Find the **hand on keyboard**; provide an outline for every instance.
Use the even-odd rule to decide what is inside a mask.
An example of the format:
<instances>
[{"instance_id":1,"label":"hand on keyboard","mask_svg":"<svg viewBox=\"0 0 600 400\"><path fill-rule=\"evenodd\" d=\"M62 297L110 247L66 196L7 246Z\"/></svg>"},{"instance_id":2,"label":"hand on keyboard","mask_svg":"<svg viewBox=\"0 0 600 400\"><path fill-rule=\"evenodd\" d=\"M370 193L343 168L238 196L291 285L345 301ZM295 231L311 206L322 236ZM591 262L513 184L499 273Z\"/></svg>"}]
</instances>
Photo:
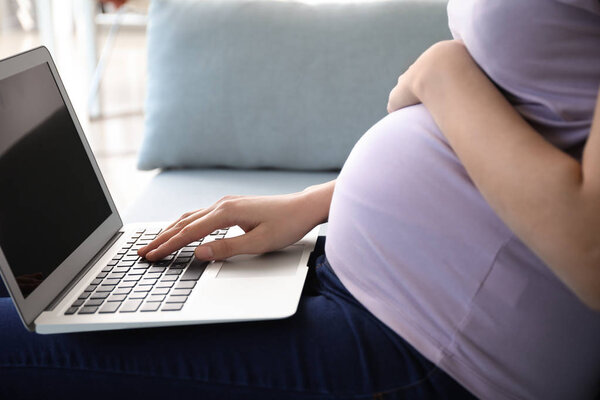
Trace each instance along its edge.
<instances>
[{"instance_id":1,"label":"hand on keyboard","mask_svg":"<svg viewBox=\"0 0 600 400\"><path fill-rule=\"evenodd\" d=\"M211 242L198 246L195 251L195 256L202 260L220 260L239 254L257 254L280 249L297 241L326 218L331 197L325 199L325 204L321 206L323 196L315 197L316 190L306 190L295 194L256 197L236 196L227 196L210 207L185 214L167 228L152 242L138 251L139 255L152 261L160 259L190 243L208 235L213 231L237 225L246 233L237 237ZM325 217L322 209L326 206Z\"/></svg>"}]
</instances>

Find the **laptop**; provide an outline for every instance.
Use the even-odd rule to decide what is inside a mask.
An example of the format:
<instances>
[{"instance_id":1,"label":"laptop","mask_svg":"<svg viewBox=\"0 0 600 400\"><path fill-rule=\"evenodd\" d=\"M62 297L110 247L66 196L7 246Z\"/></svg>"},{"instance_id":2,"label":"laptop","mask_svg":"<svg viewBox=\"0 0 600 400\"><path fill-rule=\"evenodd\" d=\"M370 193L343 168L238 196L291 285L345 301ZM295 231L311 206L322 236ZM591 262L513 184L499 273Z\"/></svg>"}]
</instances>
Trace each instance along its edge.
<instances>
[{"instance_id":1,"label":"laptop","mask_svg":"<svg viewBox=\"0 0 600 400\"><path fill-rule=\"evenodd\" d=\"M289 317L295 313L307 273L307 264L318 235L317 227L295 244L279 251L255 256L236 256L224 261L204 262L194 258L193 252L196 245L244 234L239 227L218 230L157 262L150 262L137 256L137 250L155 238L167 224L163 222L124 225L107 188L48 50L41 47L0 61L0 272L26 328L41 334L273 319Z\"/></svg>"}]
</instances>

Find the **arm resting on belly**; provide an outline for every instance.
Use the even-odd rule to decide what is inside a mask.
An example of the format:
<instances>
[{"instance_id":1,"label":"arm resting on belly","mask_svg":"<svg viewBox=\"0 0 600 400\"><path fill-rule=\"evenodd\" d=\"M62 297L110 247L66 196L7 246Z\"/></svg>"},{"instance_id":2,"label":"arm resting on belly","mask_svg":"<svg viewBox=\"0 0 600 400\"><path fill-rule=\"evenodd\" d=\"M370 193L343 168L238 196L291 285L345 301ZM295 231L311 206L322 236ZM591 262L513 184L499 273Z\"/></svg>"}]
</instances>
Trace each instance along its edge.
<instances>
[{"instance_id":1,"label":"arm resting on belly","mask_svg":"<svg viewBox=\"0 0 600 400\"><path fill-rule=\"evenodd\" d=\"M600 99L597 104L589 138L586 144L582 164L548 142L524 120L474 62L463 45L456 42L447 45L442 67L421 68L412 81L412 92L428 109L481 193L500 217L554 272L586 305L600 311Z\"/></svg>"}]
</instances>

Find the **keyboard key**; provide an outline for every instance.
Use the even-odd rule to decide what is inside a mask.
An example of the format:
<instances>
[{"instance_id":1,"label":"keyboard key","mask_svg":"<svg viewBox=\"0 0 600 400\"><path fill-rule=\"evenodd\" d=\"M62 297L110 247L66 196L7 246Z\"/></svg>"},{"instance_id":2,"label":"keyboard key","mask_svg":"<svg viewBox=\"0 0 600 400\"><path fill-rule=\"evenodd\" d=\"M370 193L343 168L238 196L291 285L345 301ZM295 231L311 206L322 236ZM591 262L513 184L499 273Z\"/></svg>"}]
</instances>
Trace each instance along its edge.
<instances>
[{"instance_id":1,"label":"keyboard key","mask_svg":"<svg viewBox=\"0 0 600 400\"><path fill-rule=\"evenodd\" d=\"M78 314L93 314L98 310L98 306L93 306L87 307L89 306L84 306L79 310Z\"/></svg>"},{"instance_id":2,"label":"keyboard key","mask_svg":"<svg viewBox=\"0 0 600 400\"><path fill-rule=\"evenodd\" d=\"M194 259L181 278L181 281L197 281L205 270L209 262L207 261L201 261L197 259Z\"/></svg>"},{"instance_id":3,"label":"keyboard key","mask_svg":"<svg viewBox=\"0 0 600 400\"><path fill-rule=\"evenodd\" d=\"M116 273L112 272L108 275L107 279L122 279L125 275L125 273Z\"/></svg>"},{"instance_id":4,"label":"keyboard key","mask_svg":"<svg viewBox=\"0 0 600 400\"><path fill-rule=\"evenodd\" d=\"M116 285L120 283L120 278L107 278L103 280L103 284L106 285Z\"/></svg>"},{"instance_id":5,"label":"keyboard key","mask_svg":"<svg viewBox=\"0 0 600 400\"><path fill-rule=\"evenodd\" d=\"M186 301L188 297L186 296L176 296L170 295L166 302L169 303L183 303Z\"/></svg>"},{"instance_id":6,"label":"keyboard key","mask_svg":"<svg viewBox=\"0 0 600 400\"><path fill-rule=\"evenodd\" d=\"M195 281L185 281L183 282L179 282L175 288L176 289L191 289L195 287L196 283Z\"/></svg>"},{"instance_id":7,"label":"keyboard key","mask_svg":"<svg viewBox=\"0 0 600 400\"><path fill-rule=\"evenodd\" d=\"M161 273L154 273L148 272L144 277L144 278L153 279L157 279L161 277Z\"/></svg>"},{"instance_id":8,"label":"keyboard key","mask_svg":"<svg viewBox=\"0 0 600 400\"><path fill-rule=\"evenodd\" d=\"M128 275L143 275L146 271L142 269L134 269L130 271L129 271Z\"/></svg>"},{"instance_id":9,"label":"keyboard key","mask_svg":"<svg viewBox=\"0 0 600 400\"><path fill-rule=\"evenodd\" d=\"M114 260L109 261L107 264L107 266L115 266L117 265L119 261L118 259L116 260L112 259Z\"/></svg>"},{"instance_id":10,"label":"keyboard key","mask_svg":"<svg viewBox=\"0 0 600 400\"><path fill-rule=\"evenodd\" d=\"M119 302L108 302L102 306L99 311L99 313L114 313L120 307L121 303Z\"/></svg>"},{"instance_id":11,"label":"keyboard key","mask_svg":"<svg viewBox=\"0 0 600 400\"><path fill-rule=\"evenodd\" d=\"M166 295L171 290L168 288L154 288L154 290L152 290L151 294L160 295Z\"/></svg>"},{"instance_id":12,"label":"keyboard key","mask_svg":"<svg viewBox=\"0 0 600 400\"><path fill-rule=\"evenodd\" d=\"M125 261L120 261L117 265L117 266L122 267L131 267L135 264L135 260L123 260Z\"/></svg>"},{"instance_id":13,"label":"keyboard key","mask_svg":"<svg viewBox=\"0 0 600 400\"><path fill-rule=\"evenodd\" d=\"M110 292L115 289L116 286L114 285L104 285L104 284L99 286L96 292Z\"/></svg>"},{"instance_id":14,"label":"keyboard key","mask_svg":"<svg viewBox=\"0 0 600 400\"><path fill-rule=\"evenodd\" d=\"M103 268L102 271L103 272L107 272L107 273L111 271L112 271L113 267L114 266L107 266Z\"/></svg>"},{"instance_id":15,"label":"keyboard key","mask_svg":"<svg viewBox=\"0 0 600 400\"><path fill-rule=\"evenodd\" d=\"M136 299L134 300L128 300L124 302L119 311L119 312L123 313L128 312L133 312L137 311L143 300L141 299Z\"/></svg>"},{"instance_id":16,"label":"keyboard key","mask_svg":"<svg viewBox=\"0 0 600 400\"><path fill-rule=\"evenodd\" d=\"M156 288L169 288L173 287L173 286L175 282L173 281L162 281L157 283Z\"/></svg>"},{"instance_id":17,"label":"keyboard key","mask_svg":"<svg viewBox=\"0 0 600 400\"><path fill-rule=\"evenodd\" d=\"M154 266L148 269L148 273L161 273L165 271L166 269L166 267L158 267Z\"/></svg>"},{"instance_id":18,"label":"keyboard key","mask_svg":"<svg viewBox=\"0 0 600 400\"><path fill-rule=\"evenodd\" d=\"M86 302L85 306L97 306L101 305L104 301L103 299L94 299L92 298Z\"/></svg>"},{"instance_id":19,"label":"keyboard key","mask_svg":"<svg viewBox=\"0 0 600 400\"><path fill-rule=\"evenodd\" d=\"M154 286L157 282L159 280L155 279L151 279L145 278L138 283L138 286Z\"/></svg>"},{"instance_id":20,"label":"keyboard key","mask_svg":"<svg viewBox=\"0 0 600 400\"><path fill-rule=\"evenodd\" d=\"M178 257L191 257L195 254L194 253L193 251L181 251Z\"/></svg>"},{"instance_id":21,"label":"keyboard key","mask_svg":"<svg viewBox=\"0 0 600 400\"><path fill-rule=\"evenodd\" d=\"M101 279L105 278L108 274L108 272L102 272L97 275L96 279Z\"/></svg>"},{"instance_id":22,"label":"keyboard key","mask_svg":"<svg viewBox=\"0 0 600 400\"><path fill-rule=\"evenodd\" d=\"M127 296L126 294L113 294L106 300L109 302L121 302L125 300Z\"/></svg>"},{"instance_id":23,"label":"keyboard key","mask_svg":"<svg viewBox=\"0 0 600 400\"><path fill-rule=\"evenodd\" d=\"M152 286L139 286L139 285L134 288L134 292L150 292L152 290Z\"/></svg>"},{"instance_id":24,"label":"keyboard key","mask_svg":"<svg viewBox=\"0 0 600 400\"><path fill-rule=\"evenodd\" d=\"M99 285L102 281L102 279L94 279L91 283L91 285Z\"/></svg>"},{"instance_id":25,"label":"keyboard key","mask_svg":"<svg viewBox=\"0 0 600 400\"><path fill-rule=\"evenodd\" d=\"M125 295L130 293L131 292L131 288L118 288L113 291L113 294L125 294Z\"/></svg>"},{"instance_id":26,"label":"keyboard key","mask_svg":"<svg viewBox=\"0 0 600 400\"><path fill-rule=\"evenodd\" d=\"M171 293L171 295L176 296L188 296L190 295L192 290L190 289L183 289L175 288Z\"/></svg>"},{"instance_id":27,"label":"keyboard key","mask_svg":"<svg viewBox=\"0 0 600 400\"><path fill-rule=\"evenodd\" d=\"M115 273L125 273L129 272L130 268L131 267L124 267L118 266L114 268L112 272Z\"/></svg>"},{"instance_id":28,"label":"keyboard key","mask_svg":"<svg viewBox=\"0 0 600 400\"><path fill-rule=\"evenodd\" d=\"M136 262L139 258L139 257L136 252L134 255L127 255L122 259L121 263L126 262Z\"/></svg>"},{"instance_id":29,"label":"keyboard key","mask_svg":"<svg viewBox=\"0 0 600 400\"><path fill-rule=\"evenodd\" d=\"M143 312L150 312L157 311L161 304L160 302L146 302L140 311Z\"/></svg>"},{"instance_id":30,"label":"keyboard key","mask_svg":"<svg viewBox=\"0 0 600 400\"><path fill-rule=\"evenodd\" d=\"M173 261L169 260L162 260L160 261L155 262L151 265L155 266L160 267L168 267L171 263Z\"/></svg>"},{"instance_id":31,"label":"keyboard key","mask_svg":"<svg viewBox=\"0 0 600 400\"><path fill-rule=\"evenodd\" d=\"M141 262L137 263L132 267L134 271L135 270L145 270L149 268L150 267L150 263L146 262Z\"/></svg>"},{"instance_id":32,"label":"keyboard key","mask_svg":"<svg viewBox=\"0 0 600 400\"><path fill-rule=\"evenodd\" d=\"M92 292L96 289L97 285L94 285L90 284L84 291L85 292Z\"/></svg>"},{"instance_id":33,"label":"keyboard key","mask_svg":"<svg viewBox=\"0 0 600 400\"><path fill-rule=\"evenodd\" d=\"M174 275L166 275L162 277L161 282L167 282L171 281L172 282L176 281L179 277L180 276Z\"/></svg>"},{"instance_id":34,"label":"keyboard key","mask_svg":"<svg viewBox=\"0 0 600 400\"><path fill-rule=\"evenodd\" d=\"M149 294L146 292L135 292L131 294L130 294L128 298L129 299L144 299Z\"/></svg>"},{"instance_id":35,"label":"keyboard key","mask_svg":"<svg viewBox=\"0 0 600 400\"><path fill-rule=\"evenodd\" d=\"M179 262L175 261L169 268L170 269L183 269L187 266L188 262Z\"/></svg>"},{"instance_id":36,"label":"keyboard key","mask_svg":"<svg viewBox=\"0 0 600 400\"><path fill-rule=\"evenodd\" d=\"M84 300L88 298L90 296L91 292L83 292L78 298L78 299L82 299Z\"/></svg>"},{"instance_id":37,"label":"keyboard key","mask_svg":"<svg viewBox=\"0 0 600 400\"><path fill-rule=\"evenodd\" d=\"M183 307L184 303L165 303L161 309L161 311L179 311Z\"/></svg>"},{"instance_id":38,"label":"keyboard key","mask_svg":"<svg viewBox=\"0 0 600 400\"><path fill-rule=\"evenodd\" d=\"M111 294L108 292L97 292L93 294L92 293L91 299L105 299Z\"/></svg>"},{"instance_id":39,"label":"keyboard key","mask_svg":"<svg viewBox=\"0 0 600 400\"><path fill-rule=\"evenodd\" d=\"M165 298L167 296L163 295L158 295L152 294L148 300L148 301L153 302L162 302Z\"/></svg>"},{"instance_id":40,"label":"keyboard key","mask_svg":"<svg viewBox=\"0 0 600 400\"><path fill-rule=\"evenodd\" d=\"M84 300L82 299L77 299L72 305L72 307L77 307L81 306L84 302Z\"/></svg>"},{"instance_id":41,"label":"keyboard key","mask_svg":"<svg viewBox=\"0 0 600 400\"><path fill-rule=\"evenodd\" d=\"M183 271L184 270L180 269L169 268L169 270L164 274L167 275L180 275Z\"/></svg>"},{"instance_id":42,"label":"keyboard key","mask_svg":"<svg viewBox=\"0 0 600 400\"><path fill-rule=\"evenodd\" d=\"M65 313L65 315L71 315L77 312L78 308L79 307L70 307Z\"/></svg>"},{"instance_id":43,"label":"keyboard key","mask_svg":"<svg viewBox=\"0 0 600 400\"><path fill-rule=\"evenodd\" d=\"M135 286L136 286L137 282L133 281L128 281L126 282L121 282L118 286L118 288L131 288Z\"/></svg>"},{"instance_id":44,"label":"keyboard key","mask_svg":"<svg viewBox=\"0 0 600 400\"><path fill-rule=\"evenodd\" d=\"M162 228L146 228L145 232L143 233L148 234L156 235L161 232Z\"/></svg>"},{"instance_id":45,"label":"keyboard key","mask_svg":"<svg viewBox=\"0 0 600 400\"><path fill-rule=\"evenodd\" d=\"M142 275L138 275L134 274L133 275L127 274L123 279L123 281L127 282L128 281L138 281L141 279Z\"/></svg>"}]
</instances>

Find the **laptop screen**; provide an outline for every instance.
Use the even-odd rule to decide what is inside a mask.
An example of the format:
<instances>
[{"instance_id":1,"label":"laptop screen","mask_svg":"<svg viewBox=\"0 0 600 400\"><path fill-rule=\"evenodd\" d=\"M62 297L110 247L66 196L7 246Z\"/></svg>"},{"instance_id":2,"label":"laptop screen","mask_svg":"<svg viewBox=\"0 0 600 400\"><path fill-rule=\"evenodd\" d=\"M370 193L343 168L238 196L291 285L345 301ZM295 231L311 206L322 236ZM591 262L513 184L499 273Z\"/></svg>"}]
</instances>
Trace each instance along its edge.
<instances>
[{"instance_id":1,"label":"laptop screen","mask_svg":"<svg viewBox=\"0 0 600 400\"><path fill-rule=\"evenodd\" d=\"M46 278L111 215L111 209L48 65L44 63L4 79L0 80L0 245L24 297L28 296Z\"/></svg>"}]
</instances>

